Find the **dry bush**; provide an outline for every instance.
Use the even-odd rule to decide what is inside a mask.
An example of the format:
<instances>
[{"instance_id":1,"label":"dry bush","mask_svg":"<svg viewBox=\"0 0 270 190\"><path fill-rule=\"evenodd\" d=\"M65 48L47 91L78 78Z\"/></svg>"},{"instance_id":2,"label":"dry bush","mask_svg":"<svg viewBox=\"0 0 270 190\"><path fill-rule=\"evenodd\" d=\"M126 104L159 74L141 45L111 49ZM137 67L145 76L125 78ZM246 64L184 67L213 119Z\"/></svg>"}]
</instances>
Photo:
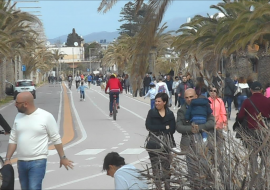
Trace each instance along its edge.
<instances>
[{"instance_id":1,"label":"dry bush","mask_svg":"<svg viewBox=\"0 0 270 190\"><path fill-rule=\"evenodd\" d=\"M159 141L165 146L166 150L165 152L159 152L160 160L170 157L169 161L171 162L170 173L170 189L242 189L269 189L270 187L269 155L270 151L269 140L270 133L268 129L260 125L260 130L253 131L253 134L247 132L243 127L239 127L237 130L242 138L241 140L236 138L234 132L229 131L225 133L217 130L217 136L215 139L215 133L209 133L207 142L198 142L196 145L185 152L178 152L166 145L169 143ZM162 189L155 186L159 184L166 180L162 176L164 171L161 171L161 177L153 176L151 170L151 164L147 164L146 170L142 171L142 175L148 178L149 186L153 189ZM186 154L193 160L190 168L194 171L194 174L190 175L187 168ZM190 137L192 141L195 136L192 135ZM255 163L251 164L251 160L255 160ZM155 150L147 150L151 152Z\"/></svg>"}]
</instances>

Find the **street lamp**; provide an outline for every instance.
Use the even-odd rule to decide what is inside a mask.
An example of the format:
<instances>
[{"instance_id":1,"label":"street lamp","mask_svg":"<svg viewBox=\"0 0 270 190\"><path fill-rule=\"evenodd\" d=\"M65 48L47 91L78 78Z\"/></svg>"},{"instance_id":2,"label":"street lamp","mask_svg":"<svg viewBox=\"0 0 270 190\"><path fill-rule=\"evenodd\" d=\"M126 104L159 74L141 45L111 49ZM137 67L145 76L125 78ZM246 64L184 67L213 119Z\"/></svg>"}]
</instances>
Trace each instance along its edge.
<instances>
[{"instance_id":1,"label":"street lamp","mask_svg":"<svg viewBox=\"0 0 270 190\"><path fill-rule=\"evenodd\" d=\"M91 66L92 62L91 55L91 50L93 49L97 49L95 48L89 48L89 63L90 61L89 68L90 66L89 70L89 74L90 74L92 70Z\"/></svg>"},{"instance_id":2,"label":"street lamp","mask_svg":"<svg viewBox=\"0 0 270 190\"><path fill-rule=\"evenodd\" d=\"M73 79L75 77L74 72L74 47L72 47L73 61ZM78 42L74 42L74 45L75 47L78 46Z\"/></svg>"}]
</instances>

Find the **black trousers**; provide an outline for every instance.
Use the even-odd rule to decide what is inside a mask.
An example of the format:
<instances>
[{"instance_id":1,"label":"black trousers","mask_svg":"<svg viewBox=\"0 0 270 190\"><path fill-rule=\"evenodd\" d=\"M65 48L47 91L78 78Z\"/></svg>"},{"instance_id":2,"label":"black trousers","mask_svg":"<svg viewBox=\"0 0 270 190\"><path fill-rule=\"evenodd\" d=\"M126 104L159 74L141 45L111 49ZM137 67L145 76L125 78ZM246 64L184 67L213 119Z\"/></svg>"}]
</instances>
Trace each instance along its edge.
<instances>
[{"instance_id":1,"label":"black trousers","mask_svg":"<svg viewBox=\"0 0 270 190\"><path fill-rule=\"evenodd\" d=\"M153 175L155 178L155 183L157 187L157 189L161 189L161 181L164 181L165 185L165 190L169 190L170 188L170 184L169 182L171 174L170 173L170 169L171 157L169 153L163 153L157 154L159 153L151 152L149 151L148 153L149 155L152 168Z\"/></svg>"}]
</instances>

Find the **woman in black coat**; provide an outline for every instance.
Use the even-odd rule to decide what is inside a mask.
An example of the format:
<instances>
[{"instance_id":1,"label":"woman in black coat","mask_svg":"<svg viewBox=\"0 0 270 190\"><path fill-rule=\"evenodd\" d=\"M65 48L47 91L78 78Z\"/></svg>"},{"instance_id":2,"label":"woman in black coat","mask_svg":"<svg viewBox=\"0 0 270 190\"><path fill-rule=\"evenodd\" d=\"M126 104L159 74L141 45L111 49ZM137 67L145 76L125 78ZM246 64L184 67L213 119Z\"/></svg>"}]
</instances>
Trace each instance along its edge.
<instances>
[{"instance_id":1,"label":"woman in black coat","mask_svg":"<svg viewBox=\"0 0 270 190\"><path fill-rule=\"evenodd\" d=\"M175 132L175 127L176 125L174 113L168 108L168 95L165 93L158 93L155 97L155 108L150 110L149 111L146 120L146 129L151 132L156 136L161 139L170 147L175 147L175 142L173 136ZM155 139L155 137L149 132L148 140L146 146L150 159L152 167L153 175L157 178L156 185L158 190L161 185L159 182L163 178L165 181L165 190L170 190L170 184L169 182L170 178L170 154L169 150L161 145L159 141ZM162 167L162 172L159 171L160 169L160 162ZM163 177L158 176L162 173ZM153 151L150 150L153 149Z\"/></svg>"}]
</instances>

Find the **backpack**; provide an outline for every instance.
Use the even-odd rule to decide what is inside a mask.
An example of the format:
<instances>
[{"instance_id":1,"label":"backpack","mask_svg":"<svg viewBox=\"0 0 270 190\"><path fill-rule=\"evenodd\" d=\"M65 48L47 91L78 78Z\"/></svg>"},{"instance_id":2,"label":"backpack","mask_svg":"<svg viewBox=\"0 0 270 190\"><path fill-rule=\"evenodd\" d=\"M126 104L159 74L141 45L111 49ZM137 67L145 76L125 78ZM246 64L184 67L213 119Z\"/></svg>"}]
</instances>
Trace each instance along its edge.
<instances>
[{"instance_id":1,"label":"backpack","mask_svg":"<svg viewBox=\"0 0 270 190\"><path fill-rule=\"evenodd\" d=\"M158 91L158 93L166 93L166 89L165 89L164 85L160 85L162 86L159 86Z\"/></svg>"}]
</instances>

